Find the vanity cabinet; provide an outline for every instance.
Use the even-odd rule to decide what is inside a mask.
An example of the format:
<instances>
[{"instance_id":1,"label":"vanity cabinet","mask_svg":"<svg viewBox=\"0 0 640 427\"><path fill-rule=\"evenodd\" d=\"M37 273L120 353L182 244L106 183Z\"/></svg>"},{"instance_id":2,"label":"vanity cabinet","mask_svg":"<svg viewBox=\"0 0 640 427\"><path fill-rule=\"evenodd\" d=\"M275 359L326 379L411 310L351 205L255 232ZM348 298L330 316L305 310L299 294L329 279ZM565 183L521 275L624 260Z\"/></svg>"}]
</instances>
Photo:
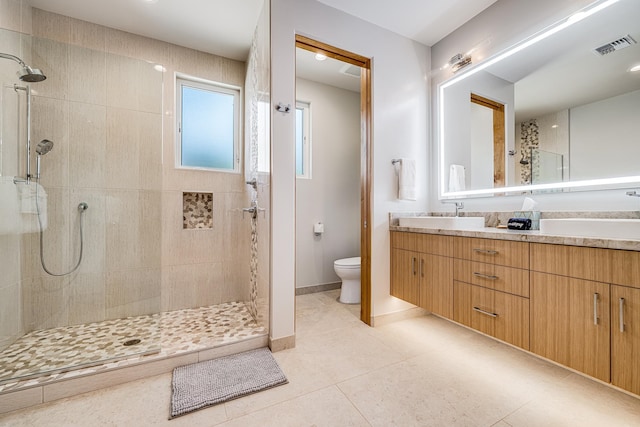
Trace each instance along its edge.
<instances>
[{"instance_id":1,"label":"vanity cabinet","mask_svg":"<svg viewBox=\"0 0 640 427\"><path fill-rule=\"evenodd\" d=\"M611 290L611 383L617 386L636 394L640 394L640 289L635 288L612 285Z\"/></svg>"},{"instance_id":2,"label":"vanity cabinet","mask_svg":"<svg viewBox=\"0 0 640 427\"><path fill-rule=\"evenodd\" d=\"M447 318L452 318L453 313L452 246L452 237L414 233L391 232L391 295L426 309L431 312Z\"/></svg>"},{"instance_id":3,"label":"vanity cabinet","mask_svg":"<svg viewBox=\"0 0 640 427\"><path fill-rule=\"evenodd\" d=\"M454 241L454 320L462 324L504 341L525 349L529 349L529 256L528 243L472 238L456 237Z\"/></svg>"},{"instance_id":4,"label":"vanity cabinet","mask_svg":"<svg viewBox=\"0 0 640 427\"><path fill-rule=\"evenodd\" d=\"M392 231L391 236L391 294L454 321L634 393L640 395L640 251L607 249L564 245Z\"/></svg>"},{"instance_id":5,"label":"vanity cabinet","mask_svg":"<svg viewBox=\"0 0 640 427\"><path fill-rule=\"evenodd\" d=\"M610 274L609 250L603 249L531 243L531 351L549 359L553 360L606 382L610 382L610 286L607 282Z\"/></svg>"},{"instance_id":6,"label":"vanity cabinet","mask_svg":"<svg viewBox=\"0 0 640 427\"><path fill-rule=\"evenodd\" d=\"M611 264L612 276L611 297L611 383L636 394L640 394L640 257L640 252L617 250L611 251Z\"/></svg>"}]
</instances>

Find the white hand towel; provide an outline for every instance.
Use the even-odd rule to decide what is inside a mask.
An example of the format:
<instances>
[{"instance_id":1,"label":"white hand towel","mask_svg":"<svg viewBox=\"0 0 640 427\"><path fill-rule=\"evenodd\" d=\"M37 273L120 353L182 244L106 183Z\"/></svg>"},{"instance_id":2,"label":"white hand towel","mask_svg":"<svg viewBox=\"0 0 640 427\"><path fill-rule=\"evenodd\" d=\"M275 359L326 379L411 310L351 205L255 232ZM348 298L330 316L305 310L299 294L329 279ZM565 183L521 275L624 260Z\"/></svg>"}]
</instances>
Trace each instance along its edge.
<instances>
[{"instance_id":1,"label":"white hand towel","mask_svg":"<svg viewBox=\"0 0 640 427\"><path fill-rule=\"evenodd\" d=\"M417 200L416 191L416 168L415 159L402 158L400 163L398 175L398 199L403 200Z\"/></svg>"},{"instance_id":2,"label":"white hand towel","mask_svg":"<svg viewBox=\"0 0 640 427\"><path fill-rule=\"evenodd\" d=\"M45 189L39 184L35 182L26 183L20 182L16 184L18 189L20 204L19 208L21 215L22 233L30 233L40 231L40 225L38 222L38 209L40 213L40 222L42 225L42 231L46 230L48 224L47 213L47 195ZM37 206L36 203L36 194L37 196Z\"/></svg>"},{"instance_id":3,"label":"white hand towel","mask_svg":"<svg viewBox=\"0 0 640 427\"><path fill-rule=\"evenodd\" d=\"M465 191L465 168L461 165L453 164L450 166L449 185L449 192Z\"/></svg>"}]
</instances>

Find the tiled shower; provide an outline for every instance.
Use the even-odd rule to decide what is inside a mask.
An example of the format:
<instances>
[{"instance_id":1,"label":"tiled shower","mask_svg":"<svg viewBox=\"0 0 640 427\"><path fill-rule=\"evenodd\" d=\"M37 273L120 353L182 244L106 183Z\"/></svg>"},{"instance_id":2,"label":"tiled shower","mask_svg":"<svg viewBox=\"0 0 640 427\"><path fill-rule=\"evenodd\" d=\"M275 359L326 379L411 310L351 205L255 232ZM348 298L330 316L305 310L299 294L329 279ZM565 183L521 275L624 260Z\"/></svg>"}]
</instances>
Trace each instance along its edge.
<instances>
[{"instance_id":1,"label":"tiled shower","mask_svg":"<svg viewBox=\"0 0 640 427\"><path fill-rule=\"evenodd\" d=\"M63 273L78 260L80 247L78 203L85 202L89 207L84 215L84 247L82 263L75 273L59 277L48 276L40 266L39 233L0 233L0 376L0 389L19 379L150 354L169 355L177 349L192 351L195 341L211 347L267 333L268 283L268 243L256 242L252 251L251 219L241 211L251 204L251 198L268 199L268 174L254 173L260 184L256 193L245 182L250 173L239 174L180 169L175 168L174 71L243 88L248 81L256 88L268 81L258 63L247 70L247 64L28 7L28 2L15 0L1 4L16 19L0 20L0 51L14 55L43 70L48 79L32 85L31 144L46 138L54 142L54 148L42 158L41 184L47 195L47 228L44 234L43 254L49 269ZM2 115L1 120L0 179L25 175L23 144L26 136L25 95L14 89L16 64L0 60ZM53 342L64 342L62 365L46 357L27 371L16 361L20 354L49 354L49 348L25 349L25 343L35 337L53 337ZM260 214L255 223L258 239L268 239L268 214ZM117 341L105 344L93 340L100 335L115 336ZM194 334L190 342L176 341L178 335L188 339L190 330ZM252 148L248 143L244 157L251 159ZM19 364L11 376L10 362Z\"/></svg>"}]
</instances>

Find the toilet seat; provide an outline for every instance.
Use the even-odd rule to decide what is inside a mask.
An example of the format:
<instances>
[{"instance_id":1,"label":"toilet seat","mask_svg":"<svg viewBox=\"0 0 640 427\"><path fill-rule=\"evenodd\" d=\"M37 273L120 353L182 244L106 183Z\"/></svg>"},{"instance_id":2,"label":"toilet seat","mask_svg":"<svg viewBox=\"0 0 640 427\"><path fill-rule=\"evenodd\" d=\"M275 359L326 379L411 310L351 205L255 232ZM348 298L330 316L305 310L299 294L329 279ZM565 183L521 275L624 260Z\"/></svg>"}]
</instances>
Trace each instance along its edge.
<instances>
[{"instance_id":1,"label":"toilet seat","mask_svg":"<svg viewBox=\"0 0 640 427\"><path fill-rule=\"evenodd\" d=\"M347 258L341 259L334 261L334 266L336 266L345 269L351 269L360 268L361 258L359 257L350 257L352 258Z\"/></svg>"}]
</instances>

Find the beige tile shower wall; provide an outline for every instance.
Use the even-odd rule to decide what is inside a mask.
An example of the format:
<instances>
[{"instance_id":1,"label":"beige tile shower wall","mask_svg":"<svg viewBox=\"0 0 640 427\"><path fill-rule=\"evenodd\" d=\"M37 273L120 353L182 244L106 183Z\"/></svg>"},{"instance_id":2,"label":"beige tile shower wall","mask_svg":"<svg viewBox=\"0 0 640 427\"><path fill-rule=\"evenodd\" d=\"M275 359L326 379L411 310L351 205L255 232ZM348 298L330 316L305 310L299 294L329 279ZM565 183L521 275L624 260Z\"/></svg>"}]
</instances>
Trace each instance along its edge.
<instances>
[{"instance_id":1,"label":"beige tile shower wall","mask_svg":"<svg viewBox=\"0 0 640 427\"><path fill-rule=\"evenodd\" d=\"M221 173L180 169L175 169L175 122L174 73L181 73L214 81L242 87L245 74L244 63L169 44L165 63L164 99L163 190L162 263L162 310L172 310L239 300L246 301L249 297L249 257L250 221L248 215L243 219L242 208L248 206L246 186L243 174ZM183 192L196 192L213 193L213 227L209 229L183 229Z\"/></svg>"},{"instance_id":2,"label":"beige tile shower wall","mask_svg":"<svg viewBox=\"0 0 640 427\"><path fill-rule=\"evenodd\" d=\"M34 35L23 42L31 52L32 61L46 72L48 79L34 87L32 140L51 139L56 146L42 161L42 183L48 194L48 227L45 237L44 253L47 267L55 273L67 271L75 264L79 254L79 202L87 202L89 207L84 216L84 257L78 272L64 277L51 277L42 271L38 254L38 233L23 235L23 324L30 330L151 313L160 311L161 274L162 178L162 104L163 74L141 58L120 56L112 47L124 41L122 32L33 8Z\"/></svg>"}]
</instances>

